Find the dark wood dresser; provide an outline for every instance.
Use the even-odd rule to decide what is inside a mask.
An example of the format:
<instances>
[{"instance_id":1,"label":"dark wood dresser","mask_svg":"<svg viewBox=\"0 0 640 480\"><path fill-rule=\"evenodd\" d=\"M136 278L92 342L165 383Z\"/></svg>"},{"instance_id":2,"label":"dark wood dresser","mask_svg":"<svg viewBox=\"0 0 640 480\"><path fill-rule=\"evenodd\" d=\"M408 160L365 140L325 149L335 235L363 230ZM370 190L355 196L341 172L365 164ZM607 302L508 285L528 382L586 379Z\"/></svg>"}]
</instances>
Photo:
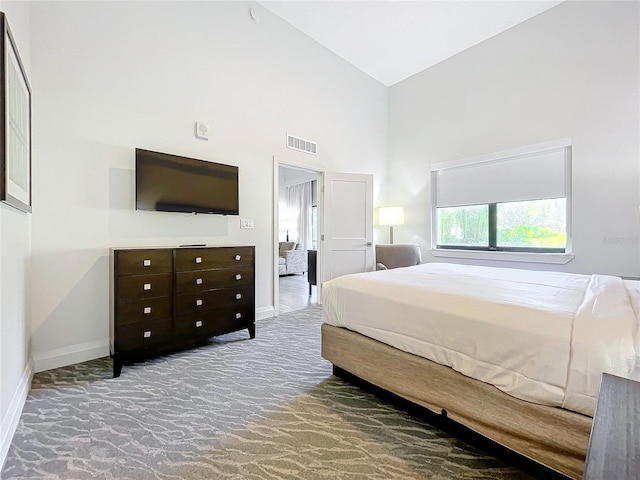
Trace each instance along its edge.
<instances>
[{"instance_id":1,"label":"dark wood dresser","mask_svg":"<svg viewBox=\"0 0 640 480\"><path fill-rule=\"evenodd\" d=\"M247 328L251 339L255 337L255 248L251 246L220 247L131 249L111 249L111 282L110 349L113 360L114 377L119 376L124 360L139 360L163 353L201 343L210 337Z\"/></svg>"}]
</instances>

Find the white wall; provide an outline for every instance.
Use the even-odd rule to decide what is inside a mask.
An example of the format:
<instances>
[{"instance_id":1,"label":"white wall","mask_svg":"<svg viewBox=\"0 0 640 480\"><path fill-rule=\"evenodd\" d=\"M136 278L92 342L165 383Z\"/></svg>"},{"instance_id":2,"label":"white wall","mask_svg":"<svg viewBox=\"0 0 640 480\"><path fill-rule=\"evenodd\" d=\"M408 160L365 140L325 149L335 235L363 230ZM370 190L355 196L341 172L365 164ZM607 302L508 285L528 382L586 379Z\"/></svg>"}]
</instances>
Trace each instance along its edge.
<instances>
[{"instance_id":1,"label":"white wall","mask_svg":"<svg viewBox=\"0 0 640 480\"><path fill-rule=\"evenodd\" d=\"M428 252L431 244L430 223L429 165L567 137L573 140L573 241L575 260L563 266L492 263L503 266L557 269L575 272L640 276L640 231L638 209L640 202L640 143L639 4L635 2L566 2L390 88L389 179L388 201L405 206L405 225L394 230L397 241L415 241L422 244L424 261L435 260Z\"/></svg>"},{"instance_id":2,"label":"white wall","mask_svg":"<svg viewBox=\"0 0 640 480\"><path fill-rule=\"evenodd\" d=\"M31 216L0 202L0 472L4 463L11 440L21 413L31 380L33 365L31 359L29 338L30 334L28 300L29 302L29 258L31 250ZM29 5L15 2L1 1L0 8L6 15L27 75L31 80L29 29Z\"/></svg>"},{"instance_id":3,"label":"white wall","mask_svg":"<svg viewBox=\"0 0 640 480\"><path fill-rule=\"evenodd\" d=\"M32 303L33 347L37 371L108 354L108 248L126 246L172 246L184 243L256 245L256 303L263 317L273 311L273 199L272 180L273 157L329 170L374 173L378 192L386 161L388 106L387 89L258 5L240 2L33 2L31 27L34 104L34 157L33 290L38 292ZM255 220L255 230L239 230L239 218L134 211L134 147L139 147L237 165L240 169L240 217ZM287 133L317 141L320 154L316 157L284 148ZM210 141L194 139L193 126L196 120L211 124ZM256 7L262 19L256 25L249 17L249 8Z\"/></svg>"}]
</instances>

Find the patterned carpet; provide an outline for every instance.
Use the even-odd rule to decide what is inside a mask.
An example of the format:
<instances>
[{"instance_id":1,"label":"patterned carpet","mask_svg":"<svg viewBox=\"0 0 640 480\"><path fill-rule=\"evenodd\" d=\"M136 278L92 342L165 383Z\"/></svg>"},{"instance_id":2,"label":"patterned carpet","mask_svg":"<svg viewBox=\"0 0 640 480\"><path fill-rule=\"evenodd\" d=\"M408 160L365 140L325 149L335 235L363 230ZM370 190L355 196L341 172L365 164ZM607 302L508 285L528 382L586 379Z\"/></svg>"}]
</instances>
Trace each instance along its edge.
<instances>
[{"instance_id":1,"label":"patterned carpet","mask_svg":"<svg viewBox=\"0 0 640 480\"><path fill-rule=\"evenodd\" d=\"M107 358L36 374L2 473L2 479L303 479L527 479L526 475L331 375L331 365L320 357L320 308L313 307L258 322L256 339L249 341L247 331L221 336L203 347L123 368L121 378L111 379L111 361Z\"/></svg>"}]
</instances>

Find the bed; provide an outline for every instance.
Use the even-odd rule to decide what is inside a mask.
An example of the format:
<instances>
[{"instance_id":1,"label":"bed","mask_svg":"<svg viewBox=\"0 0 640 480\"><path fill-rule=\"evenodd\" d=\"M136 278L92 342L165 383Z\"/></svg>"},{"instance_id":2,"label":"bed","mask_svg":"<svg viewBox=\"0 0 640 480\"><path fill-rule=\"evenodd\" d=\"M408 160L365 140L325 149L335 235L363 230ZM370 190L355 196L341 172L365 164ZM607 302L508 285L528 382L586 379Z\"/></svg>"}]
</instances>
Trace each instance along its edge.
<instances>
[{"instance_id":1,"label":"bed","mask_svg":"<svg viewBox=\"0 0 640 480\"><path fill-rule=\"evenodd\" d=\"M445 410L451 419L519 453L571 478L581 478L600 380L603 372L634 378L639 378L638 318L640 314L640 282L601 275L585 275L434 263L340 277L323 284L322 353L334 366L370 383L436 412Z\"/></svg>"}]
</instances>

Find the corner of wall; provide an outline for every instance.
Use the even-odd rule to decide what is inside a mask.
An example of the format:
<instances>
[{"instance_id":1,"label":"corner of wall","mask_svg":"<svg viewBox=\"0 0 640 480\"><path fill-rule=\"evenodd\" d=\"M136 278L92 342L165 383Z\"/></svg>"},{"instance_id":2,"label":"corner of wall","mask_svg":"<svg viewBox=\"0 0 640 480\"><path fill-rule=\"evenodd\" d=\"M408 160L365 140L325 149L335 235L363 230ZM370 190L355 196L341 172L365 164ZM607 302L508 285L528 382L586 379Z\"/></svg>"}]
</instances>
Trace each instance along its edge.
<instances>
[{"instance_id":1,"label":"corner of wall","mask_svg":"<svg viewBox=\"0 0 640 480\"><path fill-rule=\"evenodd\" d=\"M106 339L74 345L67 347L49 350L35 355L33 363L35 372L40 372L69 365L80 363L98 358L101 358L109 355L109 341Z\"/></svg>"}]
</instances>

